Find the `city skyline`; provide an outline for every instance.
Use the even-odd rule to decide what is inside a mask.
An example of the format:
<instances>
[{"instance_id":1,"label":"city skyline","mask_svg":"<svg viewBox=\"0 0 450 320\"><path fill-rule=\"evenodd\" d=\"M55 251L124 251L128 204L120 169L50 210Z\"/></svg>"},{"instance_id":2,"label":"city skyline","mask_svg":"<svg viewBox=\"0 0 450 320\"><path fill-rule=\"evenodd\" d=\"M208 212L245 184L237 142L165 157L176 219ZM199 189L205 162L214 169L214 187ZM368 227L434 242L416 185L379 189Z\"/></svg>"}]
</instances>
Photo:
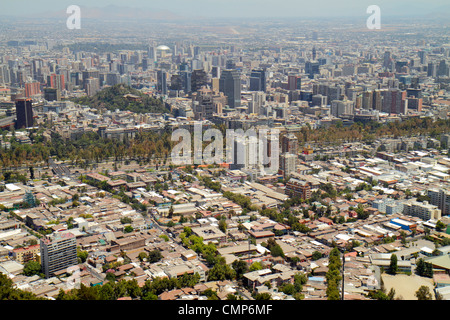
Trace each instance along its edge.
<instances>
[{"instance_id":1,"label":"city skyline","mask_svg":"<svg viewBox=\"0 0 450 320\"><path fill-rule=\"evenodd\" d=\"M118 0L17 2L1 0L0 27L0 300L176 300L184 306L170 307L166 314L229 315L292 315L293 300L333 300L450 300L450 49L449 6L444 2L350 0L345 2L291 0L195 1L179 0L155 1L131 0L122 4ZM189 306L206 300L223 300L223 308Z\"/></svg>"}]
</instances>

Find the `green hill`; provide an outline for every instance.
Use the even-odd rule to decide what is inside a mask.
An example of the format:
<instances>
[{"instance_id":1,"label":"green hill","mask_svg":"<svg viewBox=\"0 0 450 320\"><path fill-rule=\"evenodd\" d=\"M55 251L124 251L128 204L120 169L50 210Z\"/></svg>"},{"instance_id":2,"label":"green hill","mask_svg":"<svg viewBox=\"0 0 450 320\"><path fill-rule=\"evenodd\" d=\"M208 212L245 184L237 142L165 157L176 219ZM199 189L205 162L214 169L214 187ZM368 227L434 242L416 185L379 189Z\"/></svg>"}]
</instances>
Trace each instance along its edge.
<instances>
[{"instance_id":1,"label":"green hill","mask_svg":"<svg viewBox=\"0 0 450 320\"><path fill-rule=\"evenodd\" d=\"M157 98L149 96L133 88L122 84L118 84L101 90L91 97L74 98L70 100L81 105L86 105L93 108L105 108L112 111L118 109L122 111L131 111L137 113L167 113L171 111L166 106L164 102Z\"/></svg>"}]
</instances>

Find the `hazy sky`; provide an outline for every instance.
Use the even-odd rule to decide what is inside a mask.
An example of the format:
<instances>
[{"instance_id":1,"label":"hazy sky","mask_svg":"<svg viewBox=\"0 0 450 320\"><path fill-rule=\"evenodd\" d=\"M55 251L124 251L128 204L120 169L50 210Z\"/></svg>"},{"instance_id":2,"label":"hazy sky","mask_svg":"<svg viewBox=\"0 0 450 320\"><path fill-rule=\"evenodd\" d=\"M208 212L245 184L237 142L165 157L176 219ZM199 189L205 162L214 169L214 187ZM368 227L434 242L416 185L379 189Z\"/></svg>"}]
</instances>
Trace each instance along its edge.
<instances>
[{"instance_id":1,"label":"hazy sky","mask_svg":"<svg viewBox=\"0 0 450 320\"><path fill-rule=\"evenodd\" d=\"M347 0L343 1L333 0L125 0L4 0L0 0L0 15L11 15L34 14L38 15L42 12L64 10L70 5L97 7L103 7L109 5L136 7L164 10L168 10L182 16L236 17L319 17L340 16L344 17L366 15L366 8L370 5L378 5L381 9L381 13L387 16L411 16L439 12L450 12L449 0Z\"/></svg>"}]
</instances>

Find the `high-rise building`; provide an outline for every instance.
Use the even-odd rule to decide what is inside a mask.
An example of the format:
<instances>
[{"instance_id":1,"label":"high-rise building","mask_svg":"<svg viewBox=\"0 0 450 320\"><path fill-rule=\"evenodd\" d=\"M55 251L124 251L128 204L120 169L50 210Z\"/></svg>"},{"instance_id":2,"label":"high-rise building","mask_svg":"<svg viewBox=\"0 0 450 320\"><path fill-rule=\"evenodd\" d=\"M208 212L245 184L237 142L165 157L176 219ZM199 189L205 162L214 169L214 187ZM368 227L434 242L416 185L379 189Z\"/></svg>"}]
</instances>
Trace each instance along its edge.
<instances>
[{"instance_id":1,"label":"high-rise building","mask_svg":"<svg viewBox=\"0 0 450 320\"><path fill-rule=\"evenodd\" d=\"M16 107L16 127L17 129L24 128L28 128L33 126L33 116L32 103L32 99L28 98L18 98L20 99L16 99L15 103Z\"/></svg>"},{"instance_id":2,"label":"high-rise building","mask_svg":"<svg viewBox=\"0 0 450 320\"><path fill-rule=\"evenodd\" d=\"M441 217L441 210L435 205L430 204L426 201L422 202L419 202L413 199L411 199L404 202L403 210L403 214L418 217L421 219L426 221L432 219L438 221Z\"/></svg>"},{"instance_id":3,"label":"high-rise building","mask_svg":"<svg viewBox=\"0 0 450 320\"><path fill-rule=\"evenodd\" d=\"M430 62L428 63L427 72L427 76L430 77L436 77L437 75L437 67L436 63L432 62Z\"/></svg>"},{"instance_id":4,"label":"high-rise building","mask_svg":"<svg viewBox=\"0 0 450 320\"><path fill-rule=\"evenodd\" d=\"M167 72L164 70L158 70L157 73L157 91L163 95L166 95L168 91L167 82Z\"/></svg>"},{"instance_id":5,"label":"high-rise building","mask_svg":"<svg viewBox=\"0 0 450 320\"><path fill-rule=\"evenodd\" d=\"M296 155L298 154L298 138L293 133L289 133L287 134L282 136L281 141L281 152L284 153L288 153Z\"/></svg>"},{"instance_id":6,"label":"high-rise building","mask_svg":"<svg viewBox=\"0 0 450 320\"><path fill-rule=\"evenodd\" d=\"M92 96L100 90L100 83L99 78L89 78L85 80L85 88L87 96Z\"/></svg>"},{"instance_id":7,"label":"high-rise building","mask_svg":"<svg viewBox=\"0 0 450 320\"><path fill-rule=\"evenodd\" d=\"M252 92L251 97L248 101L247 105L248 109L247 108L247 113L252 114L259 114L261 113L261 109L264 105L266 100L266 95L264 92L258 91L254 91L256 92Z\"/></svg>"},{"instance_id":8,"label":"high-rise building","mask_svg":"<svg viewBox=\"0 0 450 320\"><path fill-rule=\"evenodd\" d=\"M233 156L232 162L230 164L230 169L249 169L258 165L258 140L256 136L246 136L245 134L241 136L239 135L234 136L232 148L233 148L232 154Z\"/></svg>"},{"instance_id":9,"label":"high-rise building","mask_svg":"<svg viewBox=\"0 0 450 320\"><path fill-rule=\"evenodd\" d=\"M57 101L61 100L61 95L59 90L55 88L44 88L44 99L47 101Z\"/></svg>"},{"instance_id":10,"label":"high-rise building","mask_svg":"<svg viewBox=\"0 0 450 320\"><path fill-rule=\"evenodd\" d=\"M382 96L381 91L377 90L374 90L372 94L373 101L372 104L372 109L374 110L381 111L382 109Z\"/></svg>"},{"instance_id":11,"label":"high-rise building","mask_svg":"<svg viewBox=\"0 0 450 320\"><path fill-rule=\"evenodd\" d=\"M320 74L320 66L319 62L315 61L307 61L305 64L305 72L311 80L312 79L313 79L315 74Z\"/></svg>"},{"instance_id":12,"label":"high-rise building","mask_svg":"<svg viewBox=\"0 0 450 320\"><path fill-rule=\"evenodd\" d=\"M207 86L208 80L208 76L206 72L202 69L196 69L198 70L193 70L191 77L191 91L193 92L197 91L203 87L203 86Z\"/></svg>"},{"instance_id":13,"label":"high-rise building","mask_svg":"<svg viewBox=\"0 0 450 320\"><path fill-rule=\"evenodd\" d=\"M252 91L261 91L265 92L266 90L266 77L265 70L261 69L255 69L251 71L250 78L250 85L249 90Z\"/></svg>"},{"instance_id":14,"label":"high-rise building","mask_svg":"<svg viewBox=\"0 0 450 320\"><path fill-rule=\"evenodd\" d=\"M423 65L427 64L427 55L426 51L422 50L420 50L419 52L418 50L418 55L420 59L420 63Z\"/></svg>"},{"instance_id":15,"label":"high-rise building","mask_svg":"<svg viewBox=\"0 0 450 320\"><path fill-rule=\"evenodd\" d=\"M449 66L448 62L444 59L442 59L439 63L437 70L437 76L449 76Z\"/></svg>"},{"instance_id":16,"label":"high-rise building","mask_svg":"<svg viewBox=\"0 0 450 320\"><path fill-rule=\"evenodd\" d=\"M220 92L222 92L227 96L228 100L228 105L233 108L239 107L241 104L241 81L240 76L238 71L233 69L227 69L222 71L221 76L219 80L219 88Z\"/></svg>"},{"instance_id":17,"label":"high-rise building","mask_svg":"<svg viewBox=\"0 0 450 320\"><path fill-rule=\"evenodd\" d=\"M156 61L157 63L157 55L156 46L149 46L148 49L148 58L150 59L152 66Z\"/></svg>"},{"instance_id":18,"label":"high-rise building","mask_svg":"<svg viewBox=\"0 0 450 320\"><path fill-rule=\"evenodd\" d=\"M181 84L182 88L185 93L190 93L192 90L191 83L192 85L192 75L190 71L180 71Z\"/></svg>"},{"instance_id":19,"label":"high-rise building","mask_svg":"<svg viewBox=\"0 0 450 320\"><path fill-rule=\"evenodd\" d=\"M58 232L40 239L40 245L42 271L46 278L52 277L57 272L68 268L77 264L77 247L76 238L74 234L70 232Z\"/></svg>"},{"instance_id":20,"label":"high-rise building","mask_svg":"<svg viewBox=\"0 0 450 320\"><path fill-rule=\"evenodd\" d=\"M29 82L25 83L25 97L29 98L33 96L41 93L40 88L40 83L35 81L31 82Z\"/></svg>"},{"instance_id":21,"label":"high-rise building","mask_svg":"<svg viewBox=\"0 0 450 320\"><path fill-rule=\"evenodd\" d=\"M220 75L221 71L220 66L212 66L211 70L211 74L212 78L220 78Z\"/></svg>"},{"instance_id":22,"label":"high-rise building","mask_svg":"<svg viewBox=\"0 0 450 320\"><path fill-rule=\"evenodd\" d=\"M0 83L6 84L11 82L10 77L10 71L7 65L0 65Z\"/></svg>"},{"instance_id":23,"label":"high-rise building","mask_svg":"<svg viewBox=\"0 0 450 320\"><path fill-rule=\"evenodd\" d=\"M322 94L312 95L312 106L320 106L318 107L326 106L327 104L327 96L321 95Z\"/></svg>"},{"instance_id":24,"label":"high-rise building","mask_svg":"<svg viewBox=\"0 0 450 320\"><path fill-rule=\"evenodd\" d=\"M47 79L47 83L48 87L59 89L61 93L65 88L65 80L64 75L60 74L50 74Z\"/></svg>"},{"instance_id":25,"label":"high-rise building","mask_svg":"<svg viewBox=\"0 0 450 320\"><path fill-rule=\"evenodd\" d=\"M417 98L412 96L407 98L407 102L408 110L416 110L419 112L423 111L422 110L423 99L421 98Z\"/></svg>"},{"instance_id":26,"label":"high-rise building","mask_svg":"<svg viewBox=\"0 0 450 320\"><path fill-rule=\"evenodd\" d=\"M384 54L383 64L383 68L390 70L391 70L392 60L391 56L391 52L390 51L386 51Z\"/></svg>"},{"instance_id":27,"label":"high-rise building","mask_svg":"<svg viewBox=\"0 0 450 320\"><path fill-rule=\"evenodd\" d=\"M444 215L450 215L450 190L440 189L431 189L427 191L430 198L430 202L431 204L436 206L441 210L441 214Z\"/></svg>"},{"instance_id":28,"label":"high-rise building","mask_svg":"<svg viewBox=\"0 0 450 320\"><path fill-rule=\"evenodd\" d=\"M331 103L330 111L331 115L336 116L334 117L339 117L343 115L353 115L353 102L349 100L346 101L334 100Z\"/></svg>"},{"instance_id":29,"label":"high-rise building","mask_svg":"<svg viewBox=\"0 0 450 320\"><path fill-rule=\"evenodd\" d=\"M297 75L288 75L288 90L301 90L301 77Z\"/></svg>"},{"instance_id":30,"label":"high-rise building","mask_svg":"<svg viewBox=\"0 0 450 320\"><path fill-rule=\"evenodd\" d=\"M291 197L298 197L305 200L310 198L312 193L312 187L310 182L308 181L301 180L294 178L292 178L286 183L285 194Z\"/></svg>"},{"instance_id":31,"label":"high-rise building","mask_svg":"<svg viewBox=\"0 0 450 320\"><path fill-rule=\"evenodd\" d=\"M362 94L362 107L363 109L372 110L373 108L373 92L371 91L364 91Z\"/></svg>"},{"instance_id":32,"label":"high-rise building","mask_svg":"<svg viewBox=\"0 0 450 320\"><path fill-rule=\"evenodd\" d=\"M284 177L285 178L289 177L289 175L293 172L295 172L297 163L297 155L289 153L285 153L280 156L280 170L281 170Z\"/></svg>"},{"instance_id":33,"label":"high-rise building","mask_svg":"<svg viewBox=\"0 0 450 320\"><path fill-rule=\"evenodd\" d=\"M224 94L219 92L215 92L212 90L205 87L197 91L192 94L192 107L194 114L194 118L197 120L206 119L210 119L214 113L222 113L222 108L227 104L227 99Z\"/></svg>"},{"instance_id":34,"label":"high-rise building","mask_svg":"<svg viewBox=\"0 0 450 320\"><path fill-rule=\"evenodd\" d=\"M383 96L383 102L382 111L387 113L396 114L406 114L408 109L407 101L406 96L406 92L396 88L390 89L382 92Z\"/></svg>"},{"instance_id":35,"label":"high-rise building","mask_svg":"<svg viewBox=\"0 0 450 320\"><path fill-rule=\"evenodd\" d=\"M330 86L328 87L328 91L326 95L327 97L327 101L339 100L343 100L345 91L344 87L340 85L336 85L334 86Z\"/></svg>"}]
</instances>

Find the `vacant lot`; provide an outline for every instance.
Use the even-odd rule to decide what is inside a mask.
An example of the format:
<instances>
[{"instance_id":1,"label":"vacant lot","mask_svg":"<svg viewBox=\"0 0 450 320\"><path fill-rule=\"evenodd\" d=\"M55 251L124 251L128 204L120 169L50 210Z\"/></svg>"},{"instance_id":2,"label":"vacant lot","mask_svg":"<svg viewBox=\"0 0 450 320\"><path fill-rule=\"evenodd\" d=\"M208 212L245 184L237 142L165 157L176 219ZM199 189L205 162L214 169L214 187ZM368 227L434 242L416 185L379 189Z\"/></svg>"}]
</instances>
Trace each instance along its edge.
<instances>
[{"instance_id":1,"label":"vacant lot","mask_svg":"<svg viewBox=\"0 0 450 320\"><path fill-rule=\"evenodd\" d=\"M433 287L434 288L432 279L415 275L407 276L409 275L400 274L393 276L394 275L383 274L382 277L386 290L387 294L392 287L396 291L395 297L401 297L405 300L417 300L414 294L418 290L420 286L425 285L429 287L434 299Z\"/></svg>"}]
</instances>

